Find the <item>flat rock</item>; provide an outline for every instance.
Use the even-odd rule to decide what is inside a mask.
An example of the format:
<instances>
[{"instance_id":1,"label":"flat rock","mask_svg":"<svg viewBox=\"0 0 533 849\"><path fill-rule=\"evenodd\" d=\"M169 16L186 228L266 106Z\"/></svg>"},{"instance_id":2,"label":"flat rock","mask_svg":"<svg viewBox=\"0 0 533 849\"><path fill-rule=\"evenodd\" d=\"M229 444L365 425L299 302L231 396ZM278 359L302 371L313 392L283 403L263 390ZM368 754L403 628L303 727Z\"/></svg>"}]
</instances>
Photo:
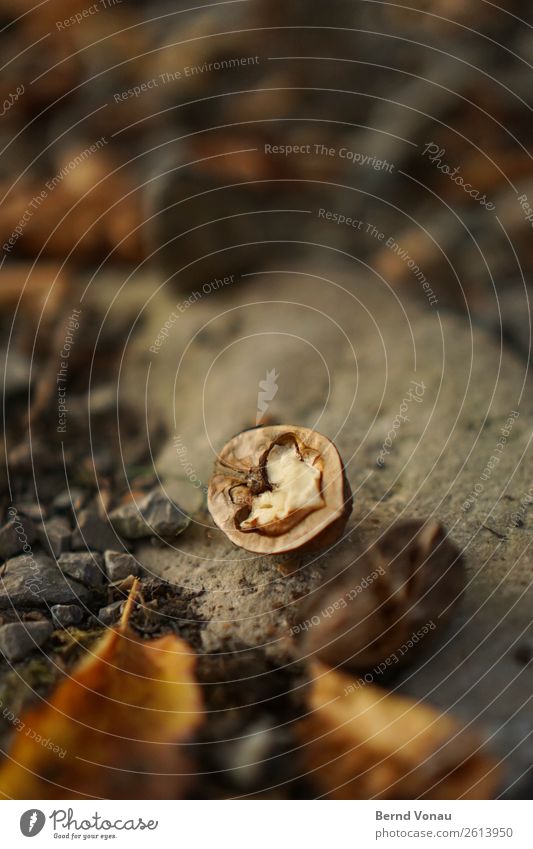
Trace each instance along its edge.
<instances>
[{"instance_id":1,"label":"flat rock","mask_svg":"<svg viewBox=\"0 0 533 849\"><path fill-rule=\"evenodd\" d=\"M61 555L57 562L59 567L64 574L87 587L95 587L100 586L104 583L105 575L102 556L96 552L69 552Z\"/></svg>"},{"instance_id":2,"label":"flat rock","mask_svg":"<svg viewBox=\"0 0 533 849\"><path fill-rule=\"evenodd\" d=\"M46 642L54 630L50 622L44 621L34 621L32 622L19 622L6 624L0 627L0 651L9 662L16 662L22 660Z\"/></svg>"},{"instance_id":3,"label":"flat rock","mask_svg":"<svg viewBox=\"0 0 533 849\"><path fill-rule=\"evenodd\" d=\"M138 539L151 536L175 537L182 533L189 525L190 517L161 490L156 490L143 497L138 503L132 502L115 509L110 515L110 519L115 529L126 539Z\"/></svg>"},{"instance_id":4,"label":"flat rock","mask_svg":"<svg viewBox=\"0 0 533 849\"><path fill-rule=\"evenodd\" d=\"M125 579L131 575L135 576L139 574L140 568L138 563L132 555L123 552L111 551L104 552L104 559L107 575L110 581L113 582Z\"/></svg>"},{"instance_id":5,"label":"flat rock","mask_svg":"<svg viewBox=\"0 0 533 849\"><path fill-rule=\"evenodd\" d=\"M0 609L15 607L24 608L57 604L65 604L78 601L84 602L90 599L90 590L82 584L66 576L60 569L55 561L45 555L34 554L30 556L23 555L9 560L5 565L5 570L0 581Z\"/></svg>"},{"instance_id":6,"label":"flat rock","mask_svg":"<svg viewBox=\"0 0 533 849\"><path fill-rule=\"evenodd\" d=\"M203 619L204 651L219 652L258 645L279 662L291 654L288 630L297 598L313 592L326 565L335 565L339 547L285 576L272 563L232 547L214 527L205 510L205 490L216 454L233 434L255 424L258 411L271 423L293 423L317 429L335 442L344 460L355 501L346 537L364 549L396 519L433 516L442 522L465 555L469 579L464 601L446 633L433 644L433 650L396 678L392 686L488 730L494 749L504 755L507 787L527 771L533 759L533 715L527 706L531 693L530 671L513 654L521 634L529 633L533 603L529 548L533 533L533 519L530 469L533 390L525 362L496 342L493 335L430 303L414 276L410 298L363 270L317 263L288 273L260 274L199 302L182 314L157 354L151 355L146 409L169 409L168 398L176 399L167 421L173 435L157 464L164 487L194 514L190 528L170 546L141 545L135 552L145 569L178 585L198 589L197 612ZM145 368L146 354L174 306L171 292L153 300L144 335L137 340L139 369ZM278 390L263 410L259 385L274 368ZM136 368L134 351L129 366Z\"/></svg>"}]
</instances>

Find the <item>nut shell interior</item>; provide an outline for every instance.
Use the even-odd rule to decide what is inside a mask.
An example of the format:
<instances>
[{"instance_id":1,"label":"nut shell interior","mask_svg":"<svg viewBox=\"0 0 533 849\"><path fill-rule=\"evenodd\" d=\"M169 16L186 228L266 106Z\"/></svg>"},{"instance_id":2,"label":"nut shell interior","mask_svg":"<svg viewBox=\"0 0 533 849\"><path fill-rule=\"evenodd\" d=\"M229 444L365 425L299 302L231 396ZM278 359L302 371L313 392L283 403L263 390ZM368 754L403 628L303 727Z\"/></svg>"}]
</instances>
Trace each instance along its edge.
<instances>
[{"instance_id":1,"label":"nut shell interior","mask_svg":"<svg viewBox=\"0 0 533 849\"><path fill-rule=\"evenodd\" d=\"M233 543L247 550L264 554L275 554L327 545L341 534L352 508L352 501L341 458L334 444L326 437L311 429L288 425L280 425L251 429L236 436L226 444L220 453L208 489L208 508L215 522ZM280 492L280 480L273 474L274 484L269 478L269 458L280 457L280 447L291 453L287 465L294 480L294 464L293 446L302 464L300 480L305 487L305 497L300 504L292 497L293 511L286 511L284 499L276 500ZM260 506L265 506L268 521L261 521ZM281 504L278 515L273 512L273 506ZM279 464L275 471L279 477Z\"/></svg>"}]
</instances>

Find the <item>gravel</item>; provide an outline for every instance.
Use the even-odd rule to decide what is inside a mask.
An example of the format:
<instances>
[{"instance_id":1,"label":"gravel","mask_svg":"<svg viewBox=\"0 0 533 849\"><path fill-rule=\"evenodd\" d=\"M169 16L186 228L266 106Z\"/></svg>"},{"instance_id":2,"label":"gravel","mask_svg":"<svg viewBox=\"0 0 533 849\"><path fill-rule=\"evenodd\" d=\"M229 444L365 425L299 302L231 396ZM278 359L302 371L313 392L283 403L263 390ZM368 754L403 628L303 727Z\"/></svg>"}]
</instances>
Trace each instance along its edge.
<instances>
[{"instance_id":1,"label":"gravel","mask_svg":"<svg viewBox=\"0 0 533 849\"><path fill-rule=\"evenodd\" d=\"M140 568L138 563L132 555L123 552L111 551L106 551L104 555L104 560L107 574L110 581L113 582L125 579L131 575L135 576L139 574Z\"/></svg>"},{"instance_id":2,"label":"gravel","mask_svg":"<svg viewBox=\"0 0 533 849\"><path fill-rule=\"evenodd\" d=\"M103 559L101 555L95 552L74 552L61 555L58 560L58 566L65 574L88 587L100 586L104 583L105 575L103 567Z\"/></svg>"},{"instance_id":3,"label":"gravel","mask_svg":"<svg viewBox=\"0 0 533 849\"><path fill-rule=\"evenodd\" d=\"M119 541L116 534L110 524L100 518L95 508L84 508L76 515L77 526L72 534L71 545L72 550L84 550L91 549L102 553L106 550L116 548Z\"/></svg>"},{"instance_id":4,"label":"gravel","mask_svg":"<svg viewBox=\"0 0 533 849\"><path fill-rule=\"evenodd\" d=\"M52 616L54 624L58 627L66 628L70 626L77 625L83 620L84 612L78 605L54 605L51 609Z\"/></svg>"},{"instance_id":5,"label":"gravel","mask_svg":"<svg viewBox=\"0 0 533 849\"><path fill-rule=\"evenodd\" d=\"M37 527L36 536L41 545L47 552L56 558L70 549L71 539L72 534L70 524L64 517L59 516L46 521Z\"/></svg>"},{"instance_id":6,"label":"gravel","mask_svg":"<svg viewBox=\"0 0 533 849\"><path fill-rule=\"evenodd\" d=\"M16 662L25 659L30 653L43 645L53 632L53 625L47 621L39 621L37 622L24 622L10 623L0 627L0 651L9 662Z\"/></svg>"},{"instance_id":7,"label":"gravel","mask_svg":"<svg viewBox=\"0 0 533 849\"><path fill-rule=\"evenodd\" d=\"M35 525L29 517L23 515L19 515L14 519L9 521L0 528L0 559L7 560L23 551L26 544L30 546L35 539L36 535Z\"/></svg>"},{"instance_id":8,"label":"gravel","mask_svg":"<svg viewBox=\"0 0 533 849\"><path fill-rule=\"evenodd\" d=\"M5 571L0 582L0 609L15 607L24 608L57 604L66 604L78 601L87 602L90 598L90 590L81 583L66 576L52 559L45 555L35 554L31 556L23 555L9 560L5 566Z\"/></svg>"},{"instance_id":9,"label":"gravel","mask_svg":"<svg viewBox=\"0 0 533 849\"><path fill-rule=\"evenodd\" d=\"M140 501L129 503L114 510L110 516L110 520L117 531L127 539L139 539L152 536L175 537L182 533L188 526L190 522L190 518L179 506L174 503L160 490L156 490L143 497Z\"/></svg>"},{"instance_id":10,"label":"gravel","mask_svg":"<svg viewBox=\"0 0 533 849\"><path fill-rule=\"evenodd\" d=\"M107 626L111 626L119 620L124 605L124 601L120 600L104 607L99 610L98 617L99 623Z\"/></svg>"}]
</instances>

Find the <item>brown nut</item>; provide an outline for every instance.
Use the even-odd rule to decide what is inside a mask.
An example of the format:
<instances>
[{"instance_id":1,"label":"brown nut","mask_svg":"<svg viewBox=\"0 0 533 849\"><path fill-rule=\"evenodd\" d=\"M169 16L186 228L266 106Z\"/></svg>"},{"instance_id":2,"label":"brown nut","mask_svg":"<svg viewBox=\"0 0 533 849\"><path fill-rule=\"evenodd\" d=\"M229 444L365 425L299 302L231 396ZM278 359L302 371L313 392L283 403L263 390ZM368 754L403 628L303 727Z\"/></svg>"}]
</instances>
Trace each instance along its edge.
<instances>
[{"instance_id":1,"label":"brown nut","mask_svg":"<svg viewBox=\"0 0 533 849\"><path fill-rule=\"evenodd\" d=\"M247 430L233 438L220 453L208 489L208 507L216 525L237 545L250 551L266 554L276 554L303 549L314 550L323 548L337 540L341 535L352 508L352 496L338 451L330 440L313 430L292 426L270 426Z\"/></svg>"},{"instance_id":2,"label":"brown nut","mask_svg":"<svg viewBox=\"0 0 533 849\"><path fill-rule=\"evenodd\" d=\"M463 559L459 551L449 539L443 526L435 520L411 520L397 523L358 561L327 584L326 592L317 596L300 611L299 624L293 629L293 633L302 634L301 647L305 654L313 654L332 666L342 665L358 672L372 672L382 675L390 673L415 657L418 649L425 645L450 616L464 589L466 579Z\"/></svg>"}]
</instances>

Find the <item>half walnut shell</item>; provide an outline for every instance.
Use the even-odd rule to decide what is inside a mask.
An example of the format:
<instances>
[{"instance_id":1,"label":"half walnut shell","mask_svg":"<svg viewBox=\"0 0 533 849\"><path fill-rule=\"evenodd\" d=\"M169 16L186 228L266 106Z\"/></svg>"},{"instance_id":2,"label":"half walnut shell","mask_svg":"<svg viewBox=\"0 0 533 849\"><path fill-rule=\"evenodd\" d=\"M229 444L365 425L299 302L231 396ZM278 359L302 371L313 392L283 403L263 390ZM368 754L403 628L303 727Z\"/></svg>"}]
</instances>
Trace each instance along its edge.
<instances>
[{"instance_id":1,"label":"half walnut shell","mask_svg":"<svg viewBox=\"0 0 533 849\"><path fill-rule=\"evenodd\" d=\"M247 550L264 554L277 554L298 550L319 550L333 543L340 537L352 509L352 496L338 451L330 440L313 430L294 426L271 426L247 430L233 438L220 453L208 489L208 506L214 521L233 543Z\"/></svg>"}]
</instances>

